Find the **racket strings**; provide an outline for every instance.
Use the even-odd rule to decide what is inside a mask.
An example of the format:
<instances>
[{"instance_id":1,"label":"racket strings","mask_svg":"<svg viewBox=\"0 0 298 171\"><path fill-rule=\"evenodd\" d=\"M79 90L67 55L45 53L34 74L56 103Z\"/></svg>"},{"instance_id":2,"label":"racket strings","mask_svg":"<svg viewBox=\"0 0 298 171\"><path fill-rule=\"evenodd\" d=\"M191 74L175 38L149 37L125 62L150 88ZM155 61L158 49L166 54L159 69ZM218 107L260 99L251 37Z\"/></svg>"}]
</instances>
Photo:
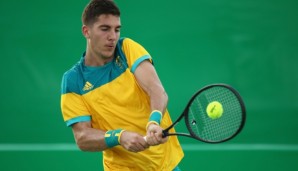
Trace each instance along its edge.
<instances>
[{"instance_id":1,"label":"racket strings","mask_svg":"<svg viewBox=\"0 0 298 171\"><path fill-rule=\"evenodd\" d=\"M198 95L193 101L189 108L188 119L188 124L192 134L198 138L205 141L214 142L220 141L228 138L234 135L239 129L241 125L242 117L242 113L241 106L238 99L232 91L224 87L213 87L206 90ZM208 104L213 101L217 101L221 103L223 107L223 113L221 117L217 119L212 119L208 117L206 110Z\"/></svg>"}]
</instances>

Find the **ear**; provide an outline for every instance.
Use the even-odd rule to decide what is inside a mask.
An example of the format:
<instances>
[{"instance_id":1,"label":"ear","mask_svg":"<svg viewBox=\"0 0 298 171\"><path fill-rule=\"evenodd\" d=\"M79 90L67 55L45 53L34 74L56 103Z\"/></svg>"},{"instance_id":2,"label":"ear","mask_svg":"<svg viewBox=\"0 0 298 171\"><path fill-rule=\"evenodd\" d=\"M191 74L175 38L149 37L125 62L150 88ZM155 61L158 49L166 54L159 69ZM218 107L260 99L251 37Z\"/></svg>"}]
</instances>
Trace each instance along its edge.
<instances>
[{"instance_id":1,"label":"ear","mask_svg":"<svg viewBox=\"0 0 298 171\"><path fill-rule=\"evenodd\" d=\"M89 31L89 27L85 25L83 25L82 28L82 32L85 38L88 38L86 39L90 38Z\"/></svg>"}]
</instances>

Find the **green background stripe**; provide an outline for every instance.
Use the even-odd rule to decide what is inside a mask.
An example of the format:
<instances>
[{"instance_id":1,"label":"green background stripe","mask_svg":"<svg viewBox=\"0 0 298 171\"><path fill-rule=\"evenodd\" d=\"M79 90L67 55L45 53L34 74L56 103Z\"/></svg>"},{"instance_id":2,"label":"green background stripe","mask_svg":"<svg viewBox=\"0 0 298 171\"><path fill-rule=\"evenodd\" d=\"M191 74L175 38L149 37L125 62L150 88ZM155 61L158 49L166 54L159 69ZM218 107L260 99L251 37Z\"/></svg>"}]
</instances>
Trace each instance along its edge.
<instances>
[{"instance_id":1,"label":"green background stripe","mask_svg":"<svg viewBox=\"0 0 298 171\"><path fill-rule=\"evenodd\" d=\"M182 144L182 147L184 151L298 151L298 145L282 144L239 144L217 145L208 145L186 144ZM56 143L52 144L0 144L0 151L14 152L15 151L80 151L76 144Z\"/></svg>"}]
</instances>

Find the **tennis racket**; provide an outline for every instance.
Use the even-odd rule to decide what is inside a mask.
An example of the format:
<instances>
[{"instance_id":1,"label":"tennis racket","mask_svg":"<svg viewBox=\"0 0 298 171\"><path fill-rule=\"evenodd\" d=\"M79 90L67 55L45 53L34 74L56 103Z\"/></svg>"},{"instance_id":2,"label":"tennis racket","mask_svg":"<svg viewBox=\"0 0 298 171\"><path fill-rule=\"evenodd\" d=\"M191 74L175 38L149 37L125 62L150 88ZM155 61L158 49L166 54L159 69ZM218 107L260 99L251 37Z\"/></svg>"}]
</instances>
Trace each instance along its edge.
<instances>
[{"instance_id":1,"label":"tennis racket","mask_svg":"<svg viewBox=\"0 0 298 171\"><path fill-rule=\"evenodd\" d=\"M239 134L244 126L246 117L246 112L244 103L239 93L235 89L230 86L226 84L213 84L202 88L192 96L180 117L170 126L163 131L163 136L185 136L189 137L208 143L219 143L224 142L233 138L238 134ZM188 133L182 132L170 133L169 130L179 123L182 119L184 118ZM218 118L209 117L207 113L215 112L211 110L219 110L219 114ZM216 106L211 105L215 103L220 105L220 109L215 109Z\"/></svg>"}]
</instances>

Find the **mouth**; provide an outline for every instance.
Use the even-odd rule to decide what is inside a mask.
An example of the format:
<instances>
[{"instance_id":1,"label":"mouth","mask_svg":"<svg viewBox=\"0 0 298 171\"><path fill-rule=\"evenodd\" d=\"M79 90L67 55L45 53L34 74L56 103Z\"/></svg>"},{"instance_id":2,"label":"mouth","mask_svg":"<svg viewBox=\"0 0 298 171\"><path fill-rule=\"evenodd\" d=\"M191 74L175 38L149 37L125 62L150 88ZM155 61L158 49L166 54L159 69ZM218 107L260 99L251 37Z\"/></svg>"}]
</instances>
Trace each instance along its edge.
<instances>
[{"instance_id":1,"label":"mouth","mask_svg":"<svg viewBox=\"0 0 298 171\"><path fill-rule=\"evenodd\" d=\"M109 51L110 51L114 50L115 46L116 45L109 44L105 46Z\"/></svg>"},{"instance_id":2,"label":"mouth","mask_svg":"<svg viewBox=\"0 0 298 171\"><path fill-rule=\"evenodd\" d=\"M116 46L113 44L106 44L106 47L110 48L114 48Z\"/></svg>"}]
</instances>

